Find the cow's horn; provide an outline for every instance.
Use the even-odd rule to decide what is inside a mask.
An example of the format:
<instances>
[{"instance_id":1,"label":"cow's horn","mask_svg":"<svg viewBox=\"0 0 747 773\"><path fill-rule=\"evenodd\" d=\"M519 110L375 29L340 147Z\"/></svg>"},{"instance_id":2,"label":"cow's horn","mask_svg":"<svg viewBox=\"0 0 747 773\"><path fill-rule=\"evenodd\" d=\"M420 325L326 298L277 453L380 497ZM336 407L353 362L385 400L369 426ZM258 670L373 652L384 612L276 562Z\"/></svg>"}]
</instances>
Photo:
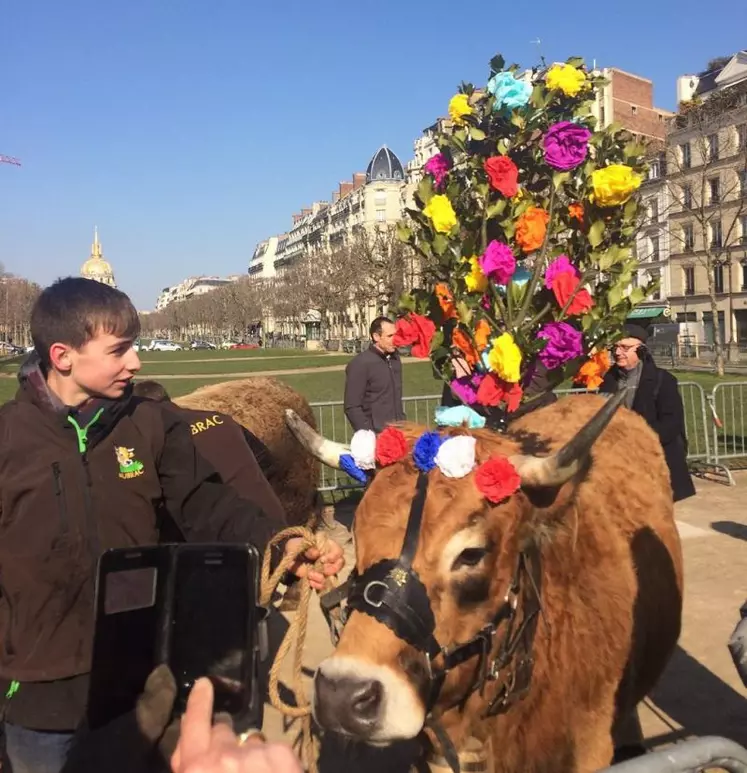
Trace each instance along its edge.
<instances>
[{"instance_id":1,"label":"cow's horn","mask_svg":"<svg viewBox=\"0 0 747 773\"><path fill-rule=\"evenodd\" d=\"M559 486L569 481L581 468L589 454L593 445L611 420L625 397L625 390L621 390L607 400L601 408L579 432L555 454L547 457L523 456L514 458L513 461L521 478L522 486L530 488Z\"/></svg>"},{"instance_id":2,"label":"cow's horn","mask_svg":"<svg viewBox=\"0 0 747 773\"><path fill-rule=\"evenodd\" d=\"M340 463L339 459L341 454L349 454L350 450L348 446L328 439L319 434L292 409L285 409L285 416L286 424L299 442L310 454L331 468L340 469Z\"/></svg>"}]
</instances>

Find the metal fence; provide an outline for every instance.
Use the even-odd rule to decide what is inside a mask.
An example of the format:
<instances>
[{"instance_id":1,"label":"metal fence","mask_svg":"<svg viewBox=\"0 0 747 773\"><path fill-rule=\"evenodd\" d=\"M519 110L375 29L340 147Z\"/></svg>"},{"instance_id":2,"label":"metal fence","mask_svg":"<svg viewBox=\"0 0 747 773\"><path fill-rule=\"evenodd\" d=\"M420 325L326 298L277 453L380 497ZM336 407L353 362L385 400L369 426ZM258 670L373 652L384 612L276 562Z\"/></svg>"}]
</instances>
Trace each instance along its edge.
<instances>
[{"instance_id":1,"label":"metal fence","mask_svg":"<svg viewBox=\"0 0 747 773\"><path fill-rule=\"evenodd\" d=\"M683 404L688 448L688 460L694 470L707 469L720 472L730 485L734 482L729 469L730 464L740 458L747 459L747 382L730 382L718 385L708 396L701 385L695 382L679 382L679 389ZM332 440L343 443L350 442L352 431L346 419L342 401L311 403L320 433ZM433 426L435 409L440 405L442 395L422 395L404 398L404 407L408 420L427 426ZM358 488L359 484L342 472L324 467L321 472L319 491L332 491ZM558 396L587 394L584 390L556 389Z\"/></svg>"}]
</instances>

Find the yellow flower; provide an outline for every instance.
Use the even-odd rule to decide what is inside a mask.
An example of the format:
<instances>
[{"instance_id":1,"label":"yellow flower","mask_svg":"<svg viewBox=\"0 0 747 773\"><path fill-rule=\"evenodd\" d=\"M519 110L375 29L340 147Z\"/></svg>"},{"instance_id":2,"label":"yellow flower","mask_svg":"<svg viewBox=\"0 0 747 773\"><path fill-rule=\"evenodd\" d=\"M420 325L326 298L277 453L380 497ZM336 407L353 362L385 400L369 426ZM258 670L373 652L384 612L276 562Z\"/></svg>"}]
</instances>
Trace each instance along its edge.
<instances>
[{"instance_id":1,"label":"yellow flower","mask_svg":"<svg viewBox=\"0 0 747 773\"><path fill-rule=\"evenodd\" d=\"M546 78L546 84L549 89L562 91L566 96L576 96L584 86L586 82L586 75L579 69L568 64L553 65L548 72Z\"/></svg>"},{"instance_id":2,"label":"yellow flower","mask_svg":"<svg viewBox=\"0 0 747 773\"><path fill-rule=\"evenodd\" d=\"M641 177L628 166L620 164L614 164L594 171L591 176L592 180L593 193L592 200L602 207L618 206L624 204L639 187L642 181Z\"/></svg>"},{"instance_id":3,"label":"yellow flower","mask_svg":"<svg viewBox=\"0 0 747 773\"><path fill-rule=\"evenodd\" d=\"M477 257L473 256L467 260L471 267L471 272L465 277L466 287L469 292L484 292L487 288L487 278L483 273Z\"/></svg>"},{"instance_id":4,"label":"yellow flower","mask_svg":"<svg viewBox=\"0 0 747 773\"><path fill-rule=\"evenodd\" d=\"M449 115L454 124L461 125L465 124L464 117L470 115L474 112L473 108L469 105L468 95L459 93L451 98L448 109Z\"/></svg>"},{"instance_id":5,"label":"yellow flower","mask_svg":"<svg viewBox=\"0 0 747 773\"><path fill-rule=\"evenodd\" d=\"M432 197L426 206L423 211L426 216L430 218L436 231L442 233L448 233L457 223L457 219L449 198L441 194L437 194Z\"/></svg>"},{"instance_id":6,"label":"yellow flower","mask_svg":"<svg viewBox=\"0 0 747 773\"><path fill-rule=\"evenodd\" d=\"M505 332L498 337L493 339L492 346L488 355L488 363L491 370L500 378L509 383L515 383L519 381L522 356L521 352L510 333Z\"/></svg>"}]
</instances>

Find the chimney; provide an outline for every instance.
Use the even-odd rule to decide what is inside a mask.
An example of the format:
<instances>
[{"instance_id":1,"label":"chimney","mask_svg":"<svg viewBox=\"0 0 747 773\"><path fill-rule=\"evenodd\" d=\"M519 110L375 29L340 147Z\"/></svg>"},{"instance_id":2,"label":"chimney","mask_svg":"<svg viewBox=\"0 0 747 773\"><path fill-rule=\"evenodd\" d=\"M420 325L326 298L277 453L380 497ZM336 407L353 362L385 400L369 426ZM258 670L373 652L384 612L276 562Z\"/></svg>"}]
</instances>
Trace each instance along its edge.
<instances>
[{"instance_id":1,"label":"chimney","mask_svg":"<svg viewBox=\"0 0 747 773\"><path fill-rule=\"evenodd\" d=\"M304 217L312 212L312 209L310 208L302 208L301 213L301 217Z\"/></svg>"},{"instance_id":2,"label":"chimney","mask_svg":"<svg viewBox=\"0 0 747 773\"><path fill-rule=\"evenodd\" d=\"M354 186L353 182L349 181L339 182L339 197L342 198L349 194L353 189L354 191Z\"/></svg>"},{"instance_id":3,"label":"chimney","mask_svg":"<svg viewBox=\"0 0 747 773\"><path fill-rule=\"evenodd\" d=\"M332 202L333 204L340 200L340 194L339 190L337 191L333 191L332 194Z\"/></svg>"},{"instance_id":4,"label":"chimney","mask_svg":"<svg viewBox=\"0 0 747 773\"><path fill-rule=\"evenodd\" d=\"M364 186L366 182L366 173L362 173L354 173L353 178L353 189L356 190Z\"/></svg>"},{"instance_id":5,"label":"chimney","mask_svg":"<svg viewBox=\"0 0 747 773\"><path fill-rule=\"evenodd\" d=\"M297 213L294 213L292 217L293 222L294 226L301 218L301 214Z\"/></svg>"}]
</instances>

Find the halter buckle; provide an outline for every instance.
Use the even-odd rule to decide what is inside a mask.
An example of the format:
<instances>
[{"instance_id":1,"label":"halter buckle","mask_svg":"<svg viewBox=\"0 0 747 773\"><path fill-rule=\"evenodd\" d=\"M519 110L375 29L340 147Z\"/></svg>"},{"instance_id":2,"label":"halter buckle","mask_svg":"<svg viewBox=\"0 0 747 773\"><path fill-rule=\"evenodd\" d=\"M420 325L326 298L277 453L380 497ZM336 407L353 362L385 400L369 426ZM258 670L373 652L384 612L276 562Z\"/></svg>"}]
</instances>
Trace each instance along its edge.
<instances>
[{"instance_id":1,"label":"halter buckle","mask_svg":"<svg viewBox=\"0 0 747 773\"><path fill-rule=\"evenodd\" d=\"M387 591L389 586L384 582L376 580L372 580L365 587L362 595L367 604L375 608L380 608L383 604L383 599L377 600L370 598L369 594L372 589L376 587L380 587Z\"/></svg>"}]
</instances>

